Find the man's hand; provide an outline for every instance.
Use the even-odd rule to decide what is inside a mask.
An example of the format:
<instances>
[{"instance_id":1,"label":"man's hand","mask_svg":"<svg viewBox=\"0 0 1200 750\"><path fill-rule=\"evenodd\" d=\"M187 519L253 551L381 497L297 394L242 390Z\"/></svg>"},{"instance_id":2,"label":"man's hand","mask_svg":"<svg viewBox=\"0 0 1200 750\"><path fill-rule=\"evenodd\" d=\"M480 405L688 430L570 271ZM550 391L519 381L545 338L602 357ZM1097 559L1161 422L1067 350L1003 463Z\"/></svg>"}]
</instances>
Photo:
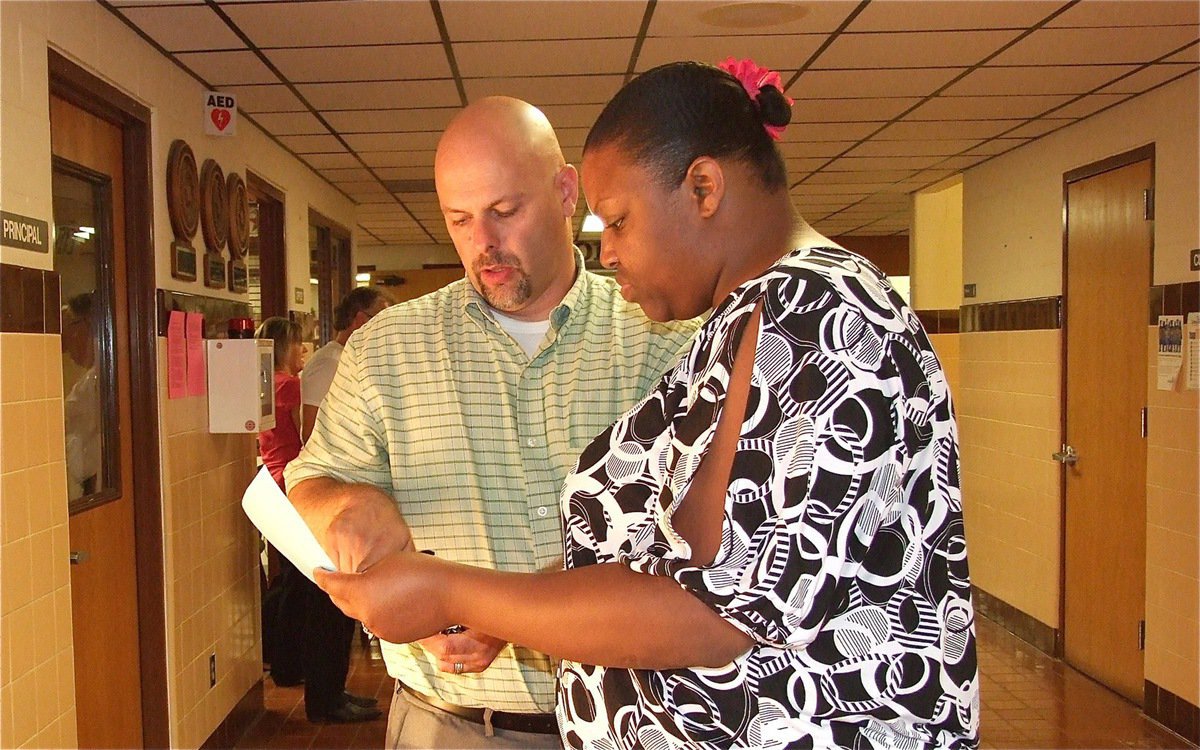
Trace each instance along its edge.
<instances>
[{"instance_id":1,"label":"man's hand","mask_svg":"<svg viewBox=\"0 0 1200 750\"><path fill-rule=\"evenodd\" d=\"M413 548L411 532L391 497L374 486L362 484L347 484L326 477L302 481L287 494L339 571L356 572L365 570L392 553Z\"/></svg>"},{"instance_id":2,"label":"man's hand","mask_svg":"<svg viewBox=\"0 0 1200 750\"><path fill-rule=\"evenodd\" d=\"M417 642L437 658L439 669L444 672L458 674L483 672L490 665L507 644L504 640L490 636L475 630L468 629L460 633L448 635L439 634ZM456 669L457 664L463 665L460 669Z\"/></svg>"}]
</instances>

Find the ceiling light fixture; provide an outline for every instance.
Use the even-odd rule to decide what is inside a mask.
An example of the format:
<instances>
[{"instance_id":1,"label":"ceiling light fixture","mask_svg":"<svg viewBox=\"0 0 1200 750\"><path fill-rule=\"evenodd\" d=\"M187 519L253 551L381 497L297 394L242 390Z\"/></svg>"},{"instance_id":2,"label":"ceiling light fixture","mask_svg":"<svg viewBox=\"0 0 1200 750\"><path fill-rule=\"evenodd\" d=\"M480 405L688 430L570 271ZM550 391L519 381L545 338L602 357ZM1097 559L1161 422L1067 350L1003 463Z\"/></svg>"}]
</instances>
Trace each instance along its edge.
<instances>
[{"instance_id":1,"label":"ceiling light fixture","mask_svg":"<svg viewBox=\"0 0 1200 750\"><path fill-rule=\"evenodd\" d=\"M808 8L797 3L783 2L736 2L709 8L698 14L699 20L709 25L724 28L746 29L777 26L796 21L808 14Z\"/></svg>"},{"instance_id":2,"label":"ceiling light fixture","mask_svg":"<svg viewBox=\"0 0 1200 750\"><path fill-rule=\"evenodd\" d=\"M587 214L584 219L581 228L581 234L601 234L604 228L604 224L602 219L594 214Z\"/></svg>"}]
</instances>

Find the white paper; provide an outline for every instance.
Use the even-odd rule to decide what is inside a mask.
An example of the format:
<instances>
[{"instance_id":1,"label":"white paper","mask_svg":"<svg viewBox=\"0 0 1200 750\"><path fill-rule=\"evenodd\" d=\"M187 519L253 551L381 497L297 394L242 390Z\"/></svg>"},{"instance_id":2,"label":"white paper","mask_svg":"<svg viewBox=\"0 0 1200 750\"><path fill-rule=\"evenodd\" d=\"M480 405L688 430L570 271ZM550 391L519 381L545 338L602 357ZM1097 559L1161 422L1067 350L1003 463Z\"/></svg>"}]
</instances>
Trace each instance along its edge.
<instances>
[{"instance_id":1,"label":"white paper","mask_svg":"<svg viewBox=\"0 0 1200 750\"><path fill-rule=\"evenodd\" d=\"M245 513L267 540L305 575L311 579L315 568L335 570L335 566L300 515L275 482L267 468L263 466L243 495L242 506Z\"/></svg>"}]
</instances>

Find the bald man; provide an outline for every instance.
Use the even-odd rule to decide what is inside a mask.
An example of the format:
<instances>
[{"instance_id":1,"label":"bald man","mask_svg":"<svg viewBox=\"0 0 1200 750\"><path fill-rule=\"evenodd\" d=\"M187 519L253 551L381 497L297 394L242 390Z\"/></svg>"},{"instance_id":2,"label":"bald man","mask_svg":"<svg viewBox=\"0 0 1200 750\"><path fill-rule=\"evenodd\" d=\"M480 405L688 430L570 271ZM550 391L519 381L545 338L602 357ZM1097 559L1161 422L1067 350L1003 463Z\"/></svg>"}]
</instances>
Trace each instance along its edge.
<instances>
[{"instance_id":1,"label":"bald man","mask_svg":"<svg viewBox=\"0 0 1200 750\"><path fill-rule=\"evenodd\" d=\"M411 547L470 565L525 572L561 565L562 535L557 493L587 441L636 403L676 362L696 329L695 322L658 324L622 298L614 282L585 271L582 257L572 244L572 220L579 197L577 170L565 161L551 125L537 108L513 98L491 97L467 106L444 131L435 156L435 183L446 224L467 277L422 298L386 309L349 339L309 442L285 474L291 498L341 571L363 570L390 552ZM555 663L549 657L470 629L434 635L415 644L383 644L388 671L398 681L389 716L388 747L560 747L554 716Z\"/></svg>"}]
</instances>

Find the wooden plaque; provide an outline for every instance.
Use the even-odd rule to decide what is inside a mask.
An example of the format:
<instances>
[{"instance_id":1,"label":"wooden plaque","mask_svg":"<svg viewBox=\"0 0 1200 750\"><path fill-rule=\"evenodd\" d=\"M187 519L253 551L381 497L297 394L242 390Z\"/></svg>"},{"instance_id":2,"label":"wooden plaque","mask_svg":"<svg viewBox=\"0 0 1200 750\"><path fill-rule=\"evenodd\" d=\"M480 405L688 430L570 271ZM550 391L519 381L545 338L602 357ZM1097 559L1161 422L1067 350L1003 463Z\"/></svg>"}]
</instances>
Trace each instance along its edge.
<instances>
[{"instance_id":1,"label":"wooden plaque","mask_svg":"<svg viewBox=\"0 0 1200 750\"><path fill-rule=\"evenodd\" d=\"M250 210L247 190L244 180L236 173L229 173L227 180L227 193L229 222L228 242L231 259L237 260L245 256L250 234Z\"/></svg>"},{"instance_id":2,"label":"wooden plaque","mask_svg":"<svg viewBox=\"0 0 1200 750\"><path fill-rule=\"evenodd\" d=\"M186 281L195 281L197 277L197 253L188 243L178 241L171 244L171 271L174 278Z\"/></svg>"},{"instance_id":3,"label":"wooden plaque","mask_svg":"<svg viewBox=\"0 0 1200 750\"><path fill-rule=\"evenodd\" d=\"M207 159L203 164L200 175L200 222L206 248L212 253L220 253L226 245L229 229L228 204L224 174L219 165L212 159Z\"/></svg>"},{"instance_id":4,"label":"wooden plaque","mask_svg":"<svg viewBox=\"0 0 1200 750\"><path fill-rule=\"evenodd\" d=\"M246 263L239 259L228 261L228 285L230 290L236 292L246 292L248 289L248 268Z\"/></svg>"},{"instance_id":5,"label":"wooden plaque","mask_svg":"<svg viewBox=\"0 0 1200 750\"><path fill-rule=\"evenodd\" d=\"M224 255L219 253L206 253L204 261L204 283L207 287L224 289L227 283L226 262Z\"/></svg>"},{"instance_id":6,"label":"wooden plaque","mask_svg":"<svg viewBox=\"0 0 1200 750\"><path fill-rule=\"evenodd\" d=\"M167 193L169 217L175 237L185 243L190 243L198 228L201 199L198 173L194 155L189 145L181 139L173 142L170 148L167 167Z\"/></svg>"}]
</instances>

